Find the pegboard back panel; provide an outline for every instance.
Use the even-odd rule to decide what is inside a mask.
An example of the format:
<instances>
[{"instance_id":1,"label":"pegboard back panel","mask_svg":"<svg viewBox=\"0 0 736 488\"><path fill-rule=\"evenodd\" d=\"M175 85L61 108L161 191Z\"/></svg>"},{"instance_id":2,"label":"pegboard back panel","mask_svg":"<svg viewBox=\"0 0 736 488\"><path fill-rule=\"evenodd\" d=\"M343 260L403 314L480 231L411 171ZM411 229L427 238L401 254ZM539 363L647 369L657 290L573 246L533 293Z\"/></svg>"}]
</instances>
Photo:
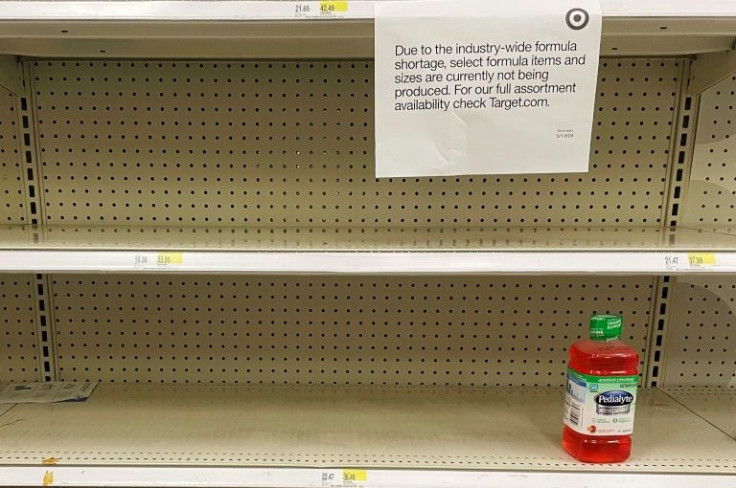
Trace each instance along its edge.
<instances>
[{"instance_id":1,"label":"pegboard back panel","mask_svg":"<svg viewBox=\"0 0 736 488\"><path fill-rule=\"evenodd\" d=\"M22 175L21 161L19 147L17 119L17 98L13 96L0 87L0 224L19 224L25 222L24 183Z\"/></svg>"},{"instance_id":2,"label":"pegboard back panel","mask_svg":"<svg viewBox=\"0 0 736 488\"><path fill-rule=\"evenodd\" d=\"M603 59L600 66L590 173L545 175L375 179L374 163L373 70L372 62L211 62L39 61L31 64L34 98L38 119L45 219L49 224L129 224L326 226L487 225L657 225L661 217L675 101L680 84L683 61L674 59Z\"/></svg>"},{"instance_id":3,"label":"pegboard back panel","mask_svg":"<svg viewBox=\"0 0 736 488\"><path fill-rule=\"evenodd\" d=\"M587 333L589 315L594 312L622 313L625 317L625 339L644 354L653 282L652 277L431 277L423 276L383 277L213 276L113 276L55 275L52 280L58 363L61 379L68 381L209 383L479 385L500 386L537 385L561 386L565 379L566 350L571 343Z\"/></svg>"},{"instance_id":4,"label":"pegboard back panel","mask_svg":"<svg viewBox=\"0 0 736 488\"><path fill-rule=\"evenodd\" d=\"M734 169L734 159L736 155L736 76L732 76L711 88L702 94L699 108L698 125L691 172L685 203L683 222L687 224L736 226L736 173Z\"/></svg>"},{"instance_id":5,"label":"pegboard back panel","mask_svg":"<svg viewBox=\"0 0 736 488\"><path fill-rule=\"evenodd\" d=\"M31 275L2 274L0 278L0 345L3 349L0 353L0 383L15 382L29 382L40 381L38 349L37 343L34 304L33 284Z\"/></svg>"},{"instance_id":6,"label":"pegboard back panel","mask_svg":"<svg viewBox=\"0 0 736 488\"><path fill-rule=\"evenodd\" d=\"M664 386L721 386L736 387L736 325L734 325L734 312L736 308L736 282L733 277L699 276L682 276L677 278L673 291L672 308L667 331L664 376Z\"/></svg>"}]
</instances>

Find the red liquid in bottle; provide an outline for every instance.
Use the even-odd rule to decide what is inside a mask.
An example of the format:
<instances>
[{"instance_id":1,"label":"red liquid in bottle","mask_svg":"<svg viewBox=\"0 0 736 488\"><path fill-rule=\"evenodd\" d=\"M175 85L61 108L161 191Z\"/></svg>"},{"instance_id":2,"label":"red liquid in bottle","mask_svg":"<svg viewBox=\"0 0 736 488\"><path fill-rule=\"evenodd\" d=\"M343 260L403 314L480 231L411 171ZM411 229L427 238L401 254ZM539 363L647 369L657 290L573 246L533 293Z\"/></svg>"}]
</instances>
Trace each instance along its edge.
<instances>
[{"instance_id":1,"label":"red liquid in bottle","mask_svg":"<svg viewBox=\"0 0 736 488\"><path fill-rule=\"evenodd\" d=\"M607 341L587 339L574 343L569 350L569 367L579 373L595 376L630 376L638 374L639 356L635 350L619 340L609 340ZM565 425L563 429L563 447L571 455L580 461L594 463L611 463L622 462L629 458L631 450L631 435L587 435L579 433Z\"/></svg>"}]
</instances>

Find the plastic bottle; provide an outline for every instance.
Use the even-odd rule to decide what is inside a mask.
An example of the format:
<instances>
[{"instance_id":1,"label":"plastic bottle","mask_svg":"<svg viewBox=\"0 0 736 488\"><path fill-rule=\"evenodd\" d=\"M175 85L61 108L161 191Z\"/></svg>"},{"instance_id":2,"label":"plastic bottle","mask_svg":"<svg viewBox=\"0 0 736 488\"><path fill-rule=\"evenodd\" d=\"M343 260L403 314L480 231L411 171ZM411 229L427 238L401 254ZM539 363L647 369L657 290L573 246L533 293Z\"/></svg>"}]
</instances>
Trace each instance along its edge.
<instances>
[{"instance_id":1,"label":"plastic bottle","mask_svg":"<svg viewBox=\"0 0 736 488\"><path fill-rule=\"evenodd\" d=\"M590 339L581 340L573 344L569 351L568 376L565 400L565 412L562 444L566 451L580 461L594 463L612 463L625 461L630 456L638 375L639 355L634 349L620 341L623 320L621 316L600 314L592 316L590 322Z\"/></svg>"}]
</instances>

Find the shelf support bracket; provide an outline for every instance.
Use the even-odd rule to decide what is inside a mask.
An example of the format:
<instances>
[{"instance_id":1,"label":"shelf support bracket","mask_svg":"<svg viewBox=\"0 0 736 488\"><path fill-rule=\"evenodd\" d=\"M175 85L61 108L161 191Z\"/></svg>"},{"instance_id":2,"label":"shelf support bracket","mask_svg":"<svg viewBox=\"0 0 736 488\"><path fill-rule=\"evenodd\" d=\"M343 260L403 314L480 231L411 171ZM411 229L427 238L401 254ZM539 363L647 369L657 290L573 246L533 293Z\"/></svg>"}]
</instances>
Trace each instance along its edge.
<instances>
[{"instance_id":1,"label":"shelf support bracket","mask_svg":"<svg viewBox=\"0 0 736 488\"><path fill-rule=\"evenodd\" d=\"M692 65L687 91L689 95L693 96L701 94L702 92L728 77L736 73L736 48L726 52L698 55Z\"/></svg>"},{"instance_id":2,"label":"shelf support bracket","mask_svg":"<svg viewBox=\"0 0 736 488\"><path fill-rule=\"evenodd\" d=\"M23 69L16 56L6 55L0 55L0 85L11 93L16 96L24 96L26 93L25 84L23 78Z\"/></svg>"}]
</instances>

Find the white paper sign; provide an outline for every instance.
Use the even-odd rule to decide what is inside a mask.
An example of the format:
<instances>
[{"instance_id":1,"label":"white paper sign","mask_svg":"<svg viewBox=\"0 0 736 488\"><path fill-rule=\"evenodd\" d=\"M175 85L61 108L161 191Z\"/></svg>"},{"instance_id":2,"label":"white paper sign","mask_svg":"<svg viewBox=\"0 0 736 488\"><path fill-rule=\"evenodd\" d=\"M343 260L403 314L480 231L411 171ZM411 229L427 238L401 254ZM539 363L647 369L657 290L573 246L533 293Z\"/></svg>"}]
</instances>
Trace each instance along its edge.
<instances>
[{"instance_id":1,"label":"white paper sign","mask_svg":"<svg viewBox=\"0 0 736 488\"><path fill-rule=\"evenodd\" d=\"M76 383L54 382L47 382L44 383L10 384L0 389L0 404L31 403L42 403L71 402L85 401L91 394L97 384L95 383Z\"/></svg>"},{"instance_id":2,"label":"white paper sign","mask_svg":"<svg viewBox=\"0 0 736 488\"><path fill-rule=\"evenodd\" d=\"M597 0L516 0L508 1L472 0L407 1L405 2L376 2L375 30L376 173L378 177L409 176L583 172L588 170L601 32L601 10Z\"/></svg>"}]
</instances>

